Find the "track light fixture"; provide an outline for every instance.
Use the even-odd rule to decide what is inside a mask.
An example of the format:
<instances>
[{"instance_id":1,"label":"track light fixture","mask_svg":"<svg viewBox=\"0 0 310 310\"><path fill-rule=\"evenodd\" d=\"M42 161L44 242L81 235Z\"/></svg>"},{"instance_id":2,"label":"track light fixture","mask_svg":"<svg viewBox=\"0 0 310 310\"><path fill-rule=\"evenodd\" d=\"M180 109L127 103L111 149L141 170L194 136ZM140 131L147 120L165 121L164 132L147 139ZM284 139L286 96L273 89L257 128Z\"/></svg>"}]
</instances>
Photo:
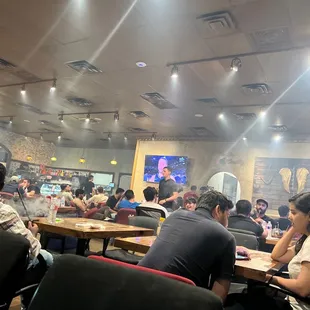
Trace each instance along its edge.
<instances>
[{"instance_id":1,"label":"track light fixture","mask_svg":"<svg viewBox=\"0 0 310 310\"><path fill-rule=\"evenodd\" d=\"M153 142L154 140L155 142L156 136L156 135L157 134L153 133L151 138Z\"/></svg>"},{"instance_id":2,"label":"track light fixture","mask_svg":"<svg viewBox=\"0 0 310 310\"><path fill-rule=\"evenodd\" d=\"M59 116L59 120L63 123L64 121L63 114L60 114Z\"/></svg>"},{"instance_id":3,"label":"track light fixture","mask_svg":"<svg viewBox=\"0 0 310 310\"><path fill-rule=\"evenodd\" d=\"M108 133L108 139L110 142L112 137L111 133Z\"/></svg>"},{"instance_id":4,"label":"track light fixture","mask_svg":"<svg viewBox=\"0 0 310 310\"><path fill-rule=\"evenodd\" d=\"M53 82L52 87L50 89L51 93L52 92L56 90L56 79L54 79Z\"/></svg>"},{"instance_id":5,"label":"track light fixture","mask_svg":"<svg viewBox=\"0 0 310 310\"><path fill-rule=\"evenodd\" d=\"M58 138L59 141L62 137L61 133L59 133Z\"/></svg>"},{"instance_id":6,"label":"track light fixture","mask_svg":"<svg viewBox=\"0 0 310 310\"><path fill-rule=\"evenodd\" d=\"M174 65L171 71L171 77L173 78L177 78L178 76L179 69L178 68L176 65Z\"/></svg>"},{"instance_id":7,"label":"track light fixture","mask_svg":"<svg viewBox=\"0 0 310 310\"><path fill-rule=\"evenodd\" d=\"M117 121L115 122L119 121L119 114L117 111L114 115L114 121Z\"/></svg>"},{"instance_id":8,"label":"track light fixture","mask_svg":"<svg viewBox=\"0 0 310 310\"><path fill-rule=\"evenodd\" d=\"M24 83L21 88L21 93L23 96L26 92L26 88Z\"/></svg>"},{"instance_id":9,"label":"track light fixture","mask_svg":"<svg viewBox=\"0 0 310 310\"><path fill-rule=\"evenodd\" d=\"M224 113L222 111L220 114L219 112L218 118L220 119L224 119Z\"/></svg>"},{"instance_id":10,"label":"track light fixture","mask_svg":"<svg viewBox=\"0 0 310 310\"><path fill-rule=\"evenodd\" d=\"M90 120L90 114L88 113L86 117L86 122L89 122Z\"/></svg>"},{"instance_id":11,"label":"track light fixture","mask_svg":"<svg viewBox=\"0 0 310 310\"><path fill-rule=\"evenodd\" d=\"M124 134L124 139L126 142L128 138L127 134Z\"/></svg>"},{"instance_id":12,"label":"track light fixture","mask_svg":"<svg viewBox=\"0 0 310 310\"><path fill-rule=\"evenodd\" d=\"M240 58L236 58L238 57L234 58L233 58L231 62L231 70L236 72L239 71L240 67L241 69L242 63L241 61Z\"/></svg>"},{"instance_id":13,"label":"track light fixture","mask_svg":"<svg viewBox=\"0 0 310 310\"><path fill-rule=\"evenodd\" d=\"M9 124L12 124L13 122L13 117L10 117L9 122Z\"/></svg>"}]
</instances>

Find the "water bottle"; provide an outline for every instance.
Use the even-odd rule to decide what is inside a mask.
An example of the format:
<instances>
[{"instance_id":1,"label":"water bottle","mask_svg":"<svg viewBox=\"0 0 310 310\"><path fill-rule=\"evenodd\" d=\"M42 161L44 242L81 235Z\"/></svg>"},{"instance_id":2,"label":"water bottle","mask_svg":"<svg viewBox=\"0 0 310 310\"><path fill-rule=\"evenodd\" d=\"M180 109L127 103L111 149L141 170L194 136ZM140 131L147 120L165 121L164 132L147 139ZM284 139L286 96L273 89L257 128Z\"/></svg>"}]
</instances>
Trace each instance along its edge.
<instances>
[{"instance_id":1,"label":"water bottle","mask_svg":"<svg viewBox=\"0 0 310 310\"><path fill-rule=\"evenodd\" d=\"M60 207L65 207L65 198L63 195L60 200Z\"/></svg>"},{"instance_id":2,"label":"water bottle","mask_svg":"<svg viewBox=\"0 0 310 310\"><path fill-rule=\"evenodd\" d=\"M268 221L267 226L268 234L268 238L272 237L271 236L272 229L272 225L270 221Z\"/></svg>"},{"instance_id":3,"label":"water bottle","mask_svg":"<svg viewBox=\"0 0 310 310\"><path fill-rule=\"evenodd\" d=\"M51 202L49 209L48 217L47 219L49 223L54 224L56 223L56 218L57 212L60 202L60 200L52 197Z\"/></svg>"}]
</instances>

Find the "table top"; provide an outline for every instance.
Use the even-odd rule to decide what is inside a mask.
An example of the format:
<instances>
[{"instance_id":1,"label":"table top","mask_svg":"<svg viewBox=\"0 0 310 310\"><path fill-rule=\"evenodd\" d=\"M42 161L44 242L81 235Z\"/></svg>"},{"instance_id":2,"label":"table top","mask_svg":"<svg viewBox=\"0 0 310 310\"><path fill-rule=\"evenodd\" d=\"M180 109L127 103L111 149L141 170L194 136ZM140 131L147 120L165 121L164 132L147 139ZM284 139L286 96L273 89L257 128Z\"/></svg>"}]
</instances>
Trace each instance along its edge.
<instances>
[{"instance_id":1,"label":"table top","mask_svg":"<svg viewBox=\"0 0 310 310\"><path fill-rule=\"evenodd\" d=\"M247 261L243 260L236 260L235 267L235 274L246 278L255 280L260 281L265 281L266 275L267 273L271 273L273 270L277 270L284 265L280 263L271 259L270 253L262 252L261 251L249 250L251 256L251 260ZM116 247L120 247L127 250L131 250L136 252L147 253L147 252L154 242L157 236L150 236L146 237L117 238L116 237L114 245Z\"/></svg>"},{"instance_id":2,"label":"table top","mask_svg":"<svg viewBox=\"0 0 310 310\"><path fill-rule=\"evenodd\" d=\"M134 236L141 235L148 236L153 235L153 230L144 228L127 225L124 225L96 220L83 218L61 218L60 221L54 224L48 223L47 218L40 218L36 223L41 230L52 233L56 233L58 234L72 236L83 239L97 238L122 237ZM98 224L103 227L96 229L85 227L77 227L76 224L79 223L89 223Z\"/></svg>"},{"instance_id":3,"label":"table top","mask_svg":"<svg viewBox=\"0 0 310 310\"><path fill-rule=\"evenodd\" d=\"M65 213L72 212L76 212L76 208L74 207L68 206L64 206L66 207L59 207L57 211L59 213Z\"/></svg>"},{"instance_id":4,"label":"table top","mask_svg":"<svg viewBox=\"0 0 310 310\"><path fill-rule=\"evenodd\" d=\"M275 245L277 244L280 239L281 241L281 238L271 237L267 237L266 240L266 244ZM293 240L291 241L289 246L293 246L296 242L296 240Z\"/></svg>"}]
</instances>

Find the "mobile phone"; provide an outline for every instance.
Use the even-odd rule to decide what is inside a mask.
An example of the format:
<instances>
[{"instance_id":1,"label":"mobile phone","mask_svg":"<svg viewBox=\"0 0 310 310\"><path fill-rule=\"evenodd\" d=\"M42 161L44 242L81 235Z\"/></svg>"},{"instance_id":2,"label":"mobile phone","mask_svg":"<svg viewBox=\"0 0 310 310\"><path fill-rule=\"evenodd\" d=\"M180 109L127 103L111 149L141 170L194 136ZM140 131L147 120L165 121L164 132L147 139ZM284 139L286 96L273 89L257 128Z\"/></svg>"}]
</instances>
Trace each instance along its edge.
<instances>
[{"instance_id":1,"label":"mobile phone","mask_svg":"<svg viewBox=\"0 0 310 310\"><path fill-rule=\"evenodd\" d=\"M240 255L238 254L236 254L236 260L249 260L249 257Z\"/></svg>"}]
</instances>

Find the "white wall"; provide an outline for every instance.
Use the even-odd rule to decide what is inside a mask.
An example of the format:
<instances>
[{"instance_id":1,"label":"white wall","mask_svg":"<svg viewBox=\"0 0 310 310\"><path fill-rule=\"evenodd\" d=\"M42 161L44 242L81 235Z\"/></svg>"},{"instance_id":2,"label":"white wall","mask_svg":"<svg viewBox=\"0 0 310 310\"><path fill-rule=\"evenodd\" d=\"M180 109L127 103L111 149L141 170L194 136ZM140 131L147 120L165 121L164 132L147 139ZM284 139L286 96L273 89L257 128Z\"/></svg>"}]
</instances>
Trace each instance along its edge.
<instances>
[{"instance_id":1,"label":"white wall","mask_svg":"<svg viewBox=\"0 0 310 310\"><path fill-rule=\"evenodd\" d=\"M64 168L83 169L96 171L115 172L114 181L117 187L118 183L119 173L127 173L131 174L132 172L134 155L135 151L133 150L109 149L85 149L83 155L83 149L79 148L57 147L56 152L57 161L53 163L54 167ZM79 160L82 155L86 160L86 164L80 164ZM115 165L111 165L110 162L114 157L118 163Z\"/></svg>"}]
</instances>

